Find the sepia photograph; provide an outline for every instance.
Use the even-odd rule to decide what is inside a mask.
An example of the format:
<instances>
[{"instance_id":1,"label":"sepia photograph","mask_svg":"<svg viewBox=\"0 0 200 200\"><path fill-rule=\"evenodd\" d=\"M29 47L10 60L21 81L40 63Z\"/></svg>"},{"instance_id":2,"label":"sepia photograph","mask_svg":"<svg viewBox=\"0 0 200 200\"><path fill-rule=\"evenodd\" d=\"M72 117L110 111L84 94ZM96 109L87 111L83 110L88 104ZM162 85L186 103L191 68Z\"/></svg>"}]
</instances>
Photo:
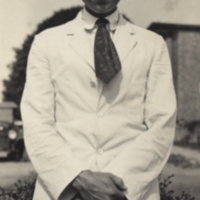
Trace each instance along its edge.
<instances>
[{"instance_id":1,"label":"sepia photograph","mask_svg":"<svg viewBox=\"0 0 200 200\"><path fill-rule=\"evenodd\" d=\"M0 0L0 200L200 200L200 0L55 0Z\"/></svg>"}]
</instances>

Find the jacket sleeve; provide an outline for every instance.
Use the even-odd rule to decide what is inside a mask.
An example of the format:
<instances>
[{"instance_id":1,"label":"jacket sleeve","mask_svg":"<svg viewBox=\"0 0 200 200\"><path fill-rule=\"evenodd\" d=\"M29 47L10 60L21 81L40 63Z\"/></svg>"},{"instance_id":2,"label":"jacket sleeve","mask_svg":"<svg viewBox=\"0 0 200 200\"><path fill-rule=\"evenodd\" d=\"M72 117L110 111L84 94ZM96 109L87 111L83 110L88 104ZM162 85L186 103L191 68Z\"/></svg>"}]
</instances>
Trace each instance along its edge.
<instances>
[{"instance_id":1,"label":"jacket sleeve","mask_svg":"<svg viewBox=\"0 0 200 200\"><path fill-rule=\"evenodd\" d=\"M44 40L41 35L37 35L33 43L29 55L27 71L27 78L21 104L21 110L24 127L24 134L27 151L40 179L42 182L45 190L51 195L53 199L70 199L70 194L72 196L76 193L71 186L67 187L70 183L79 173L88 168L82 161L75 157L68 147L66 143L56 131L55 126L55 122L56 118L55 113L55 95L54 87L52 82L47 50ZM61 193L69 195L64 198L59 198Z\"/></svg>"},{"instance_id":2,"label":"jacket sleeve","mask_svg":"<svg viewBox=\"0 0 200 200\"><path fill-rule=\"evenodd\" d=\"M159 36L156 42L148 76L146 91L144 117L144 123L147 127L147 131L140 134L134 141L129 143L103 170L105 172L110 172L122 178L125 183L132 183L126 186L133 189L128 192L128 196L135 197L134 199L141 199L147 192L151 186L151 182L155 180L158 177L167 161L173 144L175 130L176 112L176 100L172 77L171 66L167 48L164 40Z\"/></svg>"}]
</instances>

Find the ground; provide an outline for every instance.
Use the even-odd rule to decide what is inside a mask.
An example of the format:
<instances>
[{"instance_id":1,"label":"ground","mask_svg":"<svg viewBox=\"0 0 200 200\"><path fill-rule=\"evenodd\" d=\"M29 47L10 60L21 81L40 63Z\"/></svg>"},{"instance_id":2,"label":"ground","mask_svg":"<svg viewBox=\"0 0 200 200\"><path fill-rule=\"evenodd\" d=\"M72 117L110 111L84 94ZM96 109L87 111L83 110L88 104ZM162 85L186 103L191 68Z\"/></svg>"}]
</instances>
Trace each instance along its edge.
<instances>
[{"instance_id":1,"label":"ground","mask_svg":"<svg viewBox=\"0 0 200 200\"><path fill-rule=\"evenodd\" d=\"M183 148L174 146L172 150L172 154L175 155L181 156L187 158L184 160L188 161L188 160L195 164L193 168L191 165L176 165L176 166L172 163L168 163L165 167L162 173L161 177L167 177L172 174L176 175L172 179L172 183L169 189L175 190L175 194L179 195L181 194L183 190L188 193L195 197L196 200L200 199L200 167L196 167L195 163L198 162L200 163L200 152L198 151ZM2 161L4 162L0 162L0 186L4 188L9 188L14 185L15 182L20 179L28 179L30 180L35 178L36 176L35 170L30 162L8 162Z\"/></svg>"},{"instance_id":2,"label":"ground","mask_svg":"<svg viewBox=\"0 0 200 200\"><path fill-rule=\"evenodd\" d=\"M189 160L193 165L183 165L174 166L174 164L170 163L167 164L164 169L162 173L162 177L166 177L172 174L176 175L172 178L172 183L170 187L168 188L174 190L177 195L181 194L183 190L187 193L188 193L195 197L195 200L199 200L200 198L200 165L199 167L200 159L200 151L183 148L175 146L174 146L172 150L172 154L175 155L181 156L186 158L187 162L187 164Z\"/></svg>"}]
</instances>

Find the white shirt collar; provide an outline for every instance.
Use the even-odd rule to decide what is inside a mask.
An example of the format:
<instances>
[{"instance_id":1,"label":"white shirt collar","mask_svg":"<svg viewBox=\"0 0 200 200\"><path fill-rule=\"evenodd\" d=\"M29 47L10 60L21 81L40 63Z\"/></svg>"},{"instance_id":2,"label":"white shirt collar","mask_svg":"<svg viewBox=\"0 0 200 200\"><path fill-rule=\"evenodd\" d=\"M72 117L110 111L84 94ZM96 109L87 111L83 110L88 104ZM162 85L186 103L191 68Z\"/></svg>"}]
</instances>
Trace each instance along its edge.
<instances>
[{"instance_id":1,"label":"white shirt collar","mask_svg":"<svg viewBox=\"0 0 200 200\"><path fill-rule=\"evenodd\" d=\"M98 18L92 15L84 8L82 12L82 17L84 24L85 29L90 30L92 30L95 26L95 24ZM109 29L112 31L116 30L117 26L118 26L119 18L120 14L119 16L119 12L118 8L115 12L105 18L106 19L109 21Z\"/></svg>"}]
</instances>

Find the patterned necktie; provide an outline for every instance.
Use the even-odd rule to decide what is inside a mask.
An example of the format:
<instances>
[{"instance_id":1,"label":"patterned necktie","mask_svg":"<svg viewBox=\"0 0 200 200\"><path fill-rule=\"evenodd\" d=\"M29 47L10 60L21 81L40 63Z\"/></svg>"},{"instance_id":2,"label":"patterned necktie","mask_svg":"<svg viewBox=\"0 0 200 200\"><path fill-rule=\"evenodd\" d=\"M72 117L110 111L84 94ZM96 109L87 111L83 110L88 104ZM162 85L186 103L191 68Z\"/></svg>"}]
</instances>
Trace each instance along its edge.
<instances>
[{"instance_id":1,"label":"patterned necktie","mask_svg":"<svg viewBox=\"0 0 200 200\"><path fill-rule=\"evenodd\" d=\"M110 36L110 34L106 27L106 26L109 22L108 20L104 19L98 19L96 22L98 28L97 29L95 40L94 52L95 56L95 62L96 76L100 79L105 83L109 83L109 82L121 69L121 63L117 53L117 51L112 40Z\"/></svg>"}]
</instances>

